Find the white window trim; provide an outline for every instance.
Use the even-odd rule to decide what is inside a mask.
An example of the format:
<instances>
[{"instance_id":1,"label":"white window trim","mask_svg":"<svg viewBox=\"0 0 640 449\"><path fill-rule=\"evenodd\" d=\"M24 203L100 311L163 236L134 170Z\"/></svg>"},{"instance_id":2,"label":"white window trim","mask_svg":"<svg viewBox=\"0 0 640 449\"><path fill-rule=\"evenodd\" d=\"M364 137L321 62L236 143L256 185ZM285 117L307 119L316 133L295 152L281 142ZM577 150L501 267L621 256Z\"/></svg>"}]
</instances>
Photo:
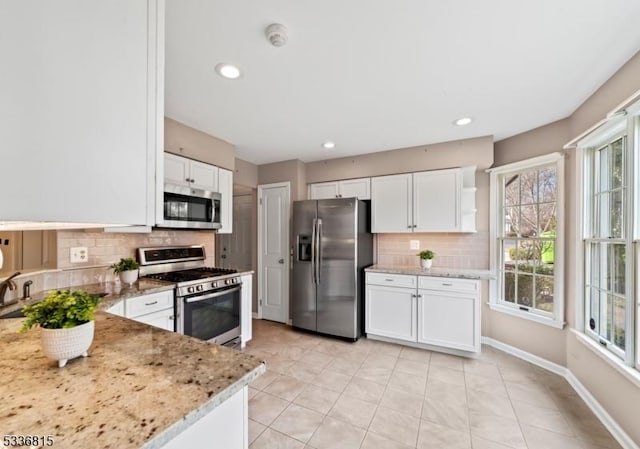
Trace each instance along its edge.
<instances>
[{"instance_id":1,"label":"white window trim","mask_svg":"<svg viewBox=\"0 0 640 449\"><path fill-rule=\"evenodd\" d=\"M627 116L630 110L634 116L639 114L640 101L628 109L627 114L611 117L607 126L603 127L581 139L577 144L576 171L576 180L578 184L579 194L576 203L576 286L575 324L576 335L580 336L579 340L601 356L626 376L628 369L640 369L640 361L636 352L636 341L640 327L636 326L632 337L626 341L627 348L623 357L618 353L617 348L603 347L597 342L599 336L586 328L587 312L585 293L584 275L585 269L584 244L587 222L584 216L586 203L589 193L584 180L585 170L585 152L595 147L600 147L617 136L627 133L627 151L628 165L627 174L633 173L630 180L634 184L629 186L628 191L633 197L637 198L640 171L637 166L638 162L635 155L637 142L637 118L630 120ZM629 329L633 324L634 317L640 310L634 310L640 303L636 299L640 291L640 287L636 281L634 286L632 282L625 290L636 297L628 300L629 313L627 313L627 325L624 329ZM632 235L637 231L636 227L640 218L638 211L633 209L627 212L625 226ZM631 250L633 257L626 263L626 277L633 279L637 271L633 261L637 258L636 251ZM631 226L635 220L635 226Z\"/></svg>"},{"instance_id":2,"label":"white window trim","mask_svg":"<svg viewBox=\"0 0 640 449\"><path fill-rule=\"evenodd\" d=\"M555 152L549 154L505 165L487 170L490 175L490 269L493 277L490 281L489 288L490 299L489 304L490 309L496 311L535 322L552 327L561 329L565 326L564 315L565 304L564 297L564 257L565 221L564 158L562 153ZM498 236L499 220L498 215L501 199L497 179L499 175L516 171L532 169L549 164L557 164L557 219L558 223L555 246L554 281L554 313L552 318L537 313L524 311L503 304L499 296L498 288L499 284L499 273L497 257L498 253Z\"/></svg>"}]
</instances>

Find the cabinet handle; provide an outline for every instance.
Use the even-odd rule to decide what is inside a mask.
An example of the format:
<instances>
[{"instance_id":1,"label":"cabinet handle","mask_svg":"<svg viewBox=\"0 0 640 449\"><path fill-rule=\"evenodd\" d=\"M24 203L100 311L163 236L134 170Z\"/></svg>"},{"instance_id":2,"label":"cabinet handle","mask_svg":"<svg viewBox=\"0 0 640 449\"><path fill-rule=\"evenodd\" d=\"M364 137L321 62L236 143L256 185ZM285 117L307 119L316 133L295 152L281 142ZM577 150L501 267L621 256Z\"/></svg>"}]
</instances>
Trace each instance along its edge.
<instances>
[{"instance_id":1,"label":"cabinet handle","mask_svg":"<svg viewBox=\"0 0 640 449\"><path fill-rule=\"evenodd\" d=\"M145 303L145 306L149 306L154 305L158 303L157 299L156 301L151 302L149 303Z\"/></svg>"},{"instance_id":2,"label":"cabinet handle","mask_svg":"<svg viewBox=\"0 0 640 449\"><path fill-rule=\"evenodd\" d=\"M186 182L190 182L190 178L186 178L185 180Z\"/></svg>"},{"instance_id":3,"label":"cabinet handle","mask_svg":"<svg viewBox=\"0 0 640 449\"><path fill-rule=\"evenodd\" d=\"M442 283L442 286L451 286L454 284L448 283Z\"/></svg>"},{"instance_id":4,"label":"cabinet handle","mask_svg":"<svg viewBox=\"0 0 640 449\"><path fill-rule=\"evenodd\" d=\"M422 298L422 296L423 295L419 294L418 293L417 298Z\"/></svg>"},{"instance_id":5,"label":"cabinet handle","mask_svg":"<svg viewBox=\"0 0 640 449\"><path fill-rule=\"evenodd\" d=\"M386 278L385 281L389 282L393 282L395 280Z\"/></svg>"},{"instance_id":6,"label":"cabinet handle","mask_svg":"<svg viewBox=\"0 0 640 449\"><path fill-rule=\"evenodd\" d=\"M408 225L407 228L411 229L412 227L412 225Z\"/></svg>"},{"instance_id":7,"label":"cabinet handle","mask_svg":"<svg viewBox=\"0 0 640 449\"><path fill-rule=\"evenodd\" d=\"M172 315L168 317L170 320L174 320L176 318Z\"/></svg>"}]
</instances>

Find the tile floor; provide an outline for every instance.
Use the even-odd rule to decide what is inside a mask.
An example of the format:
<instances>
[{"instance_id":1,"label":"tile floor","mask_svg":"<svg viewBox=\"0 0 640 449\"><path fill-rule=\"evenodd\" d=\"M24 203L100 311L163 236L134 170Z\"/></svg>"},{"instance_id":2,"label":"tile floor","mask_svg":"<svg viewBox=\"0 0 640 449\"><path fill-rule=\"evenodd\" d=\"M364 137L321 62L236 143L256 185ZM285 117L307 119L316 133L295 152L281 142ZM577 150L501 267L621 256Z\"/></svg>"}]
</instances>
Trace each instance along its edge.
<instances>
[{"instance_id":1,"label":"tile floor","mask_svg":"<svg viewBox=\"0 0 640 449\"><path fill-rule=\"evenodd\" d=\"M619 449L619 445L564 379L504 353L485 346L479 359L468 359L364 339L351 343L294 331L289 326L254 319L253 338L245 350L267 360L267 371L249 387L249 436L252 449L556 449Z\"/></svg>"}]
</instances>

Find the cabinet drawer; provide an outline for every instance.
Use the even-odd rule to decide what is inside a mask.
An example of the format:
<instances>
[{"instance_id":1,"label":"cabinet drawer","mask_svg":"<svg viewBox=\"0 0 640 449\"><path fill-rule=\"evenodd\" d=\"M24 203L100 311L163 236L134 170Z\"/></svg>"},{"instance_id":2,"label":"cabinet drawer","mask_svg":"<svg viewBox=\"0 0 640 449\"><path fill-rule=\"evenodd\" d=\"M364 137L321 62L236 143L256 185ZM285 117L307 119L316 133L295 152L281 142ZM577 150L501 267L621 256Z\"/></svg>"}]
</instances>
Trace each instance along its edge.
<instances>
[{"instance_id":1,"label":"cabinet drawer","mask_svg":"<svg viewBox=\"0 0 640 449\"><path fill-rule=\"evenodd\" d=\"M393 274L377 273L366 273L366 283L373 285L381 285L412 288L415 288L417 284L416 276L406 275Z\"/></svg>"},{"instance_id":2,"label":"cabinet drawer","mask_svg":"<svg viewBox=\"0 0 640 449\"><path fill-rule=\"evenodd\" d=\"M168 308L173 308L174 303L173 300L173 291L162 292L130 298L126 299L126 317L130 318L139 316Z\"/></svg>"},{"instance_id":3,"label":"cabinet drawer","mask_svg":"<svg viewBox=\"0 0 640 449\"><path fill-rule=\"evenodd\" d=\"M455 279L443 277L432 277L420 276L418 283L420 289L427 289L447 291L453 291L475 293L479 293L480 287L480 282L476 280L460 279Z\"/></svg>"}]
</instances>

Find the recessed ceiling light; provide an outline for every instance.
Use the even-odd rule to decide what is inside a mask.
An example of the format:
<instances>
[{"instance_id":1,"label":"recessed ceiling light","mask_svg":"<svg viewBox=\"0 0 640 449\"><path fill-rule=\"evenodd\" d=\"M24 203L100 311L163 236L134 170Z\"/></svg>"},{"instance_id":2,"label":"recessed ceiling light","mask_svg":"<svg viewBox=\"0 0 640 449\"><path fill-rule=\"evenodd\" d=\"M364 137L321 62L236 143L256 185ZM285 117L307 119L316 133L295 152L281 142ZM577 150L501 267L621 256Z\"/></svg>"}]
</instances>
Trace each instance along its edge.
<instances>
[{"instance_id":1,"label":"recessed ceiling light","mask_svg":"<svg viewBox=\"0 0 640 449\"><path fill-rule=\"evenodd\" d=\"M336 144L335 143L331 141L327 141L322 144L322 147L326 149L331 149L335 148Z\"/></svg>"},{"instance_id":2,"label":"recessed ceiling light","mask_svg":"<svg viewBox=\"0 0 640 449\"><path fill-rule=\"evenodd\" d=\"M218 63L215 68L216 72L221 76L228 79L237 79L241 74L240 69L236 66L232 64L228 63Z\"/></svg>"},{"instance_id":3,"label":"recessed ceiling light","mask_svg":"<svg viewBox=\"0 0 640 449\"><path fill-rule=\"evenodd\" d=\"M470 124L473 120L472 118L468 117L464 117L454 121L454 125L459 126L464 126Z\"/></svg>"}]
</instances>

